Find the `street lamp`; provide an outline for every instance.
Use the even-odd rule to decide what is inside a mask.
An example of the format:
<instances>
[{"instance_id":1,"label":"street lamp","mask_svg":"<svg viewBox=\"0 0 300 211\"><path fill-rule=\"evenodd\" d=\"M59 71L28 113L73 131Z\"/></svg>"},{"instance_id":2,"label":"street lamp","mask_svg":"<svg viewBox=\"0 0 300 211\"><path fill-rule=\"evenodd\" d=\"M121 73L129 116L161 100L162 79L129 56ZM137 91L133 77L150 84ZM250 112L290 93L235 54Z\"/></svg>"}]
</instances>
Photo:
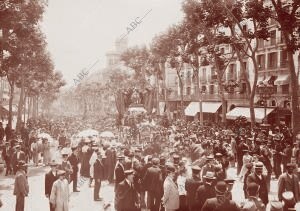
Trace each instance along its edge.
<instances>
[{"instance_id":1,"label":"street lamp","mask_svg":"<svg viewBox=\"0 0 300 211\"><path fill-rule=\"evenodd\" d=\"M275 86L270 84L266 84L262 82L260 82L257 86L257 93L260 97L260 98L264 103L264 123L266 123L266 119L267 113L266 111L267 107L267 100L270 99L273 94L275 94Z\"/></svg>"}]
</instances>

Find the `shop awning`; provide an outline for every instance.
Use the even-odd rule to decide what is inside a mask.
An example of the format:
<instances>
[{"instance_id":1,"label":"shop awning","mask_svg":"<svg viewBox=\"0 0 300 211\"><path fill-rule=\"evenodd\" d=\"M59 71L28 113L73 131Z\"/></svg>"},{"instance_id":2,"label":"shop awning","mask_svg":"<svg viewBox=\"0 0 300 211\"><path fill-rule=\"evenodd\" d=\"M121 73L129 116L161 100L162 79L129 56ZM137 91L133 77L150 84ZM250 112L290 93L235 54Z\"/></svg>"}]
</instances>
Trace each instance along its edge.
<instances>
[{"instance_id":1,"label":"shop awning","mask_svg":"<svg viewBox=\"0 0 300 211\"><path fill-rule=\"evenodd\" d=\"M202 112L205 113L216 113L219 108L220 108L221 104L221 102L202 102ZM185 115L188 116L195 116L200 110L199 102L192 102L186 107L185 111Z\"/></svg>"},{"instance_id":2,"label":"shop awning","mask_svg":"<svg viewBox=\"0 0 300 211\"><path fill-rule=\"evenodd\" d=\"M288 74L284 75L279 75L277 79L275 80L274 85L278 85L276 86L281 85L285 85L290 83L290 78Z\"/></svg>"},{"instance_id":3,"label":"shop awning","mask_svg":"<svg viewBox=\"0 0 300 211\"><path fill-rule=\"evenodd\" d=\"M248 121L251 121L250 114L250 108L248 107L237 107L233 109L226 114L226 118L230 120L234 120L239 117L242 116L246 117ZM261 123L263 120L265 116L265 112L264 108L254 108L255 116L255 121ZM266 110L266 114L267 116L275 109L273 108L267 108Z\"/></svg>"}]
</instances>

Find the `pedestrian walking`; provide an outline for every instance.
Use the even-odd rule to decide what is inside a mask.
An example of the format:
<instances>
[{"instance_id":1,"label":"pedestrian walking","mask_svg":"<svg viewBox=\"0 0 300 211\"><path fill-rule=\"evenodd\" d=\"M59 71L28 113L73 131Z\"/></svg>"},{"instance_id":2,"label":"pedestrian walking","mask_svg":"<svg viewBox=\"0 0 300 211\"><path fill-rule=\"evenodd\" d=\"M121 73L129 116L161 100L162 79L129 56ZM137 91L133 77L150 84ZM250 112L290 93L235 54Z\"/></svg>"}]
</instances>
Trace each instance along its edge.
<instances>
[{"instance_id":1,"label":"pedestrian walking","mask_svg":"<svg viewBox=\"0 0 300 211\"><path fill-rule=\"evenodd\" d=\"M59 177L53 184L50 197L50 202L56 211L68 211L69 209L69 184L65 176L66 175L66 171L62 170L58 170L57 172L57 176Z\"/></svg>"},{"instance_id":2,"label":"pedestrian walking","mask_svg":"<svg viewBox=\"0 0 300 211\"><path fill-rule=\"evenodd\" d=\"M17 167L17 166L20 161L24 161L25 164L26 157L24 152L22 150L21 152L21 147L18 143L15 147L15 152L13 153L11 162L12 164L14 174L16 174L18 168Z\"/></svg>"},{"instance_id":3,"label":"pedestrian walking","mask_svg":"<svg viewBox=\"0 0 300 211\"><path fill-rule=\"evenodd\" d=\"M200 178L200 174L201 168L198 166L192 166L192 176L191 178L187 178L185 185L186 193L187 204L189 208L189 211L195 211L199 210L196 198L196 192L198 188L202 183Z\"/></svg>"},{"instance_id":4,"label":"pedestrian walking","mask_svg":"<svg viewBox=\"0 0 300 211\"><path fill-rule=\"evenodd\" d=\"M212 198L208 198L205 202L201 210L202 211L212 211L210 210L219 211L223 211L227 210L234 211L240 211L240 209L236 203L226 197L226 193L228 192L228 188L226 183L223 181L218 181L215 188L216 196L217 197Z\"/></svg>"},{"instance_id":5,"label":"pedestrian walking","mask_svg":"<svg viewBox=\"0 0 300 211\"><path fill-rule=\"evenodd\" d=\"M20 161L19 161L16 167L17 170L15 179L14 188L14 192L13 192L16 197L16 211L24 211L25 203L25 197L27 197L29 192L29 187L27 178L26 174L27 168L27 164L22 160Z\"/></svg>"},{"instance_id":6,"label":"pedestrian walking","mask_svg":"<svg viewBox=\"0 0 300 211\"><path fill-rule=\"evenodd\" d=\"M134 171L132 170L127 170L123 173L125 174L125 179L121 182L118 185L116 191L116 197L115 195L116 201L116 205L115 207L117 211L141 211L140 207L139 196L133 182L134 175Z\"/></svg>"},{"instance_id":7,"label":"pedestrian walking","mask_svg":"<svg viewBox=\"0 0 300 211\"><path fill-rule=\"evenodd\" d=\"M79 169L78 166L79 162L78 155L78 148L76 147L72 147L71 150L72 150L72 154L67 159L71 165L72 171L72 173L70 175L70 183L73 182L72 187L73 185L73 192L79 192L78 188L77 187L78 173Z\"/></svg>"},{"instance_id":8,"label":"pedestrian walking","mask_svg":"<svg viewBox=\"0 0 300 211\"><path fill-rule=\"evenodd\" d=\"M93 163L94 173L93 177L95 181L94 190L94 201L102 201L102 199L99 195L100 193L101 183L104 179L105 181L105 169L103 161L101 152L98 151L97 154L97 158L94 164Z\"/></svg>"},{"instance_id":9,"label":"pedestrian walking","mask_svg":"<svg viewBox=\"0 0 300 211\"><path fill-rule=\"evenodd\" d=\"M45 195L49 200L50 211L55 211L55 209L53 205L51 204L50 199L53 183L58 179L57 174L57 163L54 162L56 161L53 161L49 163L51 169L47 174L46 172L45 179Z\"/></svg>"},{"instance_id":10,"label":"pedestrian walking","mask_svg":"<svg viewBox=\"0 0 300 211\"><path fill-rule=\"evenodd\" d=\"M179 193L178 188L175 182L174 182L176 171L175 167L172 165L168 165L167 168L167 176L164 182L163 187L164 193L162 199L162 203L165 209L165 211L174 211L178 209L179 207Z\"/></svg>"}]
</instances>

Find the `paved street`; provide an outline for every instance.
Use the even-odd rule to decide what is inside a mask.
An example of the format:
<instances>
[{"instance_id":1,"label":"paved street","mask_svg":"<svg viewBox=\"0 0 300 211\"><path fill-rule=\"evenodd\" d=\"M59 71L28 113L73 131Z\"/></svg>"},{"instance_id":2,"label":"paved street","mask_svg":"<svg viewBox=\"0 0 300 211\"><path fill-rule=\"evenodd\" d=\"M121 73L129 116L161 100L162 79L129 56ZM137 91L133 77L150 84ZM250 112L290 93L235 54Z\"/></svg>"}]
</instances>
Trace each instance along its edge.
<instances>
[{"instance_id":1,"label":"paved street","mask_svg":"<svg viewBox=\"0 0 300 211\"><path fill-rule=\"evenodd\" d=\"M49 170L49 167L29 167L29 184L30 188L29 195L26 199L25 204L25 211L41 211L48 210L49 207L47 198L44 195L44 177L45 173ZM82 210L97 211L103 210L103 204L112 201L114 193L113 186L109 185L105 185L101 190L101 194L100 196L104 198L104 202L97 202L93 201L93 188L89 188L87 181L81 188L81 192L75 193L71 193L70 202L70 210L75 211L84 211ZM15 211L15 198L12 193L13 193L13 189L14 179L12 176L8 177L4 177L3 172L0 177L0 196L4 204L2 208L0 208L1 211ZM114 210L112 207L106 210ZM72 183L69 187L71 188Z\"/></svg>"},{"instance_id":2,"label":"paved street","mask_svg":"<svg viewBox=\"0 0 300 211\"><path fill-rule=\"evenodd\" d=\"M81 192L75 193L71 193L70 204L70 210L73 211L100 211L105 209L103 207L104 203L111 203L112 206L106 210L113 210L113 201L114 193L112 185L103 185L100 196L104 198L104 202L97 202L93 201L93 188L88 188L88 181L81 187ZM26 199L26 206L25 211L39 211L48 210L48 200L44 196L44 175L49 169L49 167L43 167L29 167L29 179L30 191L29 195ZM2 172L0 179L0 196L4 204L4 205L0 210L7 211L13 211L15 208L15 198L12 193L13 193L13 186L14 180L12 176L8 177L4 177ZM243 200L242 183L236 182L233 188L233 197L236 202L240 202ZM277 185L277 181L272 181L271 188L270 199L274 199ZM230 168L228 171L228 175L231 177L235 177L236 168Z\"/></svg>"}]
</instances>

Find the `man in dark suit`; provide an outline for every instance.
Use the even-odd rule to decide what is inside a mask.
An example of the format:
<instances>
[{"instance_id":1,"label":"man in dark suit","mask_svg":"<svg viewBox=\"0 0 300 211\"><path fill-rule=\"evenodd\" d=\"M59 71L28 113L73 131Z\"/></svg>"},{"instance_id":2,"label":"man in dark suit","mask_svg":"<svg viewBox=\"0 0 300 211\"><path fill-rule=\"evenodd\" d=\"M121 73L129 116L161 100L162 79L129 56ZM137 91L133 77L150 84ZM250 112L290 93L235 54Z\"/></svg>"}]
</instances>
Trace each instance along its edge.
<instances>
[{"instance_id":1,"label":"man in dark suit","mask_svg":"<svg viewBox=\"0 0 300 211\"><path fill-rule=\"evenodd\" d=\"M102 201L102 198L99 197L99 194L101 185L101 181L104 180L105 180L105 171L104 164L102 158L101 152L97 152L97 158L94 164L94 173L93 178L95 179L94 192L94 201Z\"/></svg>"},{"instance_id":2,"label":"man in dark suit","mask_svg":"<svg viewBox=\"0 0 300 211\"><path fill-rule=\"evenodd\" d=\"M53 184L57 179L58 178L57 175L57 168L56 170L57 164L55 162L51 162L50 165L51 169L45 176L45 194L48 199L50 198L52 188ZM50 211L55 211L55 209L51 203L49 201L50 207Z\"/></svg>"},{"instance_id":3,"label":"man in dark suit","mask_svg":"<svg viewBox=\"0 0 300 211\"><path fill-rule=\"evenodd\" d=\"M79 162L78 155L78 151L77 147L72 147L71 150L72 148L72 153L68 158L68 160L72 167L72 173L70 175L70 184L73 180L73 192L79 192L78 188L77 190L77 186L78 170L79 170L78 167Z\"/></svg>"},{"instance_id":4,"label":"man in dark suit","mask_svg":"<svg viewBox=\"0 0 300 211\"><path fill-rule=\"evenodd\" d=\"M236 211L240 211L239 207L235 202L231 200L226 197L226 193L228 192L228 188L226 183L223 181L219 181L216 185L215 189L216 195L216 197L210 198L207 199L204 204L201 210L202 211L221 210Z\"/></svg>"},{"instance_id":5,"label":"man in dark suit","mask_svg":"<svg viewBox=\"0 0 300 211\"><path fill-rule=\"evenodd\" d=\"M278 183L278 198L281 202L283 199L282 195L284 191L289 191L293 192L295 201L297 202L300 200L299 197L299 178L293 172L295 167L292 163L288 163L286 166L287 172L282 174L279 178Z\"/></svg>"},{"instance_id":6,"label":"man in dark suit","mask_svg":"<svg viewBox=\"0 0 300 211\"><path fill-rule=\"evenodd\" d=\"M187 204L189 208L189 211L197 211L199 210L197 204L196 197L196 192L198 188L202 183L201 181L200 174L201 168L198 166L193 166L192 169L192 178L189 178L186 180L185 187L187 193L186 197L187 201Z\"/></svg>"},{"instance_id":7,"label":"man in dark suit","mask_svg":"<svg viewBox=\"0 0 300 211\"><path fill-rule=\"evenodd\" d=\"M148 205L151 211L158 211L161 202L161 198L163 194L163 181L161 169L159 167L160 160L157 158L153 158L152 161L152 167L148 168L143 179L143 184L145 188L145 189L148 193L149 200L148 201Z\"/></svg>"},{"instance_id":8,"label":"man in dark suit","mask_svg":"<svg viewBox=\"0 0 300 211\"><path fill-rule=\"evenodd\" d=\"M198 210L201 210L206 200L207 199L215 197L215 192L214 185L216 178L214 175L214 172L211 172L209 171L205 173L207 174L203 176L204 180L204 184L200 185L196 192L196 197L195 197L197 201Z\"/></svg>"},{"instance_id":9,"label":"man in dark suit","mask_svg":"<svg viewBox=\"0 0 300 211\"><path fill-rule=\"evenodd\" d=\"M250 183L254 183L253 182L259 185L260 186L259 191L259 197L263 202L266 206L268 203L268 193L267 184L267 180L266 176L262 174L263 168L263 163L259 162L258 161L255 165L255 172L251 174L247 177L247 187Z\"/></svg>"},{"instance_id":10,"label":"man in dark suit","mask_svg":"<svg viewBox=\"0 0 300 211\"><path fill-rule=\"evenodd\" d=\"M25 154L22 150L21 152L21 147L18 143L15 147L16 150L13 155L12 158L11 162L12 164L14 174L16 174L17 170L17 165L19 161L24 161L25 163L26 158Z\"/></svg>"},{"instance_id":11,"label":"man in dark suit","mask_svg":"<svg viewBox=\"0 0 300 211\"><path fill-rule=\"evenodd\" d=\"M116 192L117 185L125 179L124 169L125 157L123 156L118 156L118 161L115 168L114 173L115 171L115 190Z\"/></svg>"},{"instance_id":12,"label":"man in dark suit","mask_svg":"<svg viewBox=\"0 0 300 211\"><path fill-rule=\"evenodd\" d=\"M2 122L0 122L0 143L2 143L5 135L5 133Z\"/></svg>"},{"instance_id":13,"label":"man in dark suit","mask_svg":"<svg viewBox=\"0 0 300 211\"><path fill-rule=\"evenodd\" d=\"M139 195L134 185L133 181L134 175L134 171L132 170L126 170L124 173L126 176L124 180L117 186L115 198L116 200L116 205L115 207L117 211L138 211L142 210L140 208Z\"/></svg>"},{"instance_id":14,"label":"man in dark suit","mask_svg":"<svg viewBox=\"0 0 300 211\"><path fill-rule=\"evenodd\" d=\"M14 190L13 194L16 195L16 211L24 211L25 199L26 196L27 198L29 191L29 187L26 174L27 164L22 160L18 162L18 163L16 166L17 170L15 180L14 186Z\"/></svg>"},{"instance_id":15,"label":"man in dark suit","mask_svg":"<svg viewBox=\"0 0 300 211\"><path fill-rule=\"evenodd\" d=\"M13 151L11 147L9 146L9 142L5 142L5 146L2 152L2 156L6 164L6 171L5 176L6 176L13 173L11 163L11 159Z\"/></svg>"}]
</instances>

